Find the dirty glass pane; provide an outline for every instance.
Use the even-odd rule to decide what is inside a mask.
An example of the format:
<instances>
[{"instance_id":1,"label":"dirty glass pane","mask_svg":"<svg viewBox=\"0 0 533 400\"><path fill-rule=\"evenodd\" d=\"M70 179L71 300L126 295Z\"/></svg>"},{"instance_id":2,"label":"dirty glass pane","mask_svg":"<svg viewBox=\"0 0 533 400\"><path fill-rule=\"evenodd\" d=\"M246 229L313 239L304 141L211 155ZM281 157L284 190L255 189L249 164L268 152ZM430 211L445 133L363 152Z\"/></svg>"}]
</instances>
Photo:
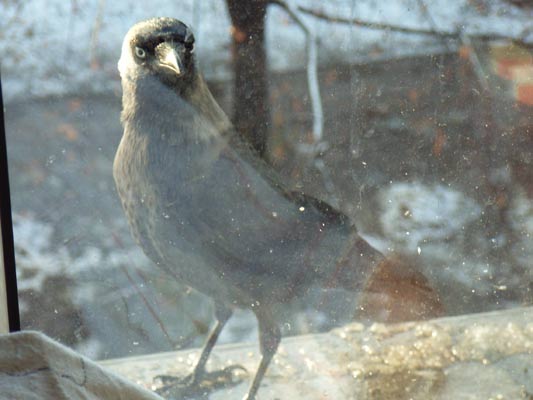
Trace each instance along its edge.
<instances>
[{"instance_id":1,"label":"dirty glass pane","mask_svg":"<svg viewBox=\"0 0 533 400\"><path fill-rule=\"evenodd\" d=\"M366 381L361 398L400 398L399 389L430 399L438 388L445 399L471 393L457 382L469 374L487 382L508 373L509 391L471 391L482 398L505 394L527 399L533 392L528 375L533 327L527 321L532 301L533 207L531 179L533 83L531 4L519 1L439 0L351 1L237 1L73 2L32 0L0 2L0 49L22 328L39 330L93 359L104 360L201 347L217 320L227 319L216 344L240 343L240 347L217 354L215 365L229 365L244 351L259 354L258 333L264 357L276 353L277 338L334 331L358 350L352 355L333 359L326 336L311 336L284 347L284 338L267 373L290 379L295 373L284 360L299 356L311 376L332 377L320 364L327 361L357 384ZM381 342L398 332L411 332L414 348ZM149 23L125 34L135 23L153 17L155 11L185 24L165 20ZM243 395L252 381L259 358L254 358L246 376L237 394ZM134 374L129 375L150 388L153 376L169 372L162 365L154 366L146 381ZM191 371L199 352L181 360L183 372ZM483 313L495 311L492 328L483 328ZM409 321L431 321L420 325L390 325ZM370 377L387 376L389 387ZM463 316L440 324L435 318ZM119 160L113 163L126 127ZM464 371L455 362L475 363ZM121 126L122 95L126 105Z\"/></svg>"}]
</instances>

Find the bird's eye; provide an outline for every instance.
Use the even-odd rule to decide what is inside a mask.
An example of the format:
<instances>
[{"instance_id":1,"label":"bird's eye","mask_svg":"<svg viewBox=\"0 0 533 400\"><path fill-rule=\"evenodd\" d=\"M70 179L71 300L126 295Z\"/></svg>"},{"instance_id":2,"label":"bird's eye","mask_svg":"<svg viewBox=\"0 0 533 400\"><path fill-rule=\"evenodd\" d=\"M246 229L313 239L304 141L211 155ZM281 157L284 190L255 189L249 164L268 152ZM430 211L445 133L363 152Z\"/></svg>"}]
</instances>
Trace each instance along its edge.
<instances>
[{"instance_id":1,"label":"bird's eye","mask_svg":"<svg viewBox=\"0 0 533 400\"><path fill-rule=\"evenodd\" d=\"M135 54L138 58L143 59L146 57L146 51L140 47L136 46L135 49Z\"/></svg>"},{"instance_id":2,"label":"bird's eye","mask_svg":"<svg viewBox=\"0 0 533 400\"><path fill-rule=\"evenodd\" d=\"M193 53L195 49L194 42L190 43L185 43L185 47L189 53Z\"/></svg>"}]
</instances>

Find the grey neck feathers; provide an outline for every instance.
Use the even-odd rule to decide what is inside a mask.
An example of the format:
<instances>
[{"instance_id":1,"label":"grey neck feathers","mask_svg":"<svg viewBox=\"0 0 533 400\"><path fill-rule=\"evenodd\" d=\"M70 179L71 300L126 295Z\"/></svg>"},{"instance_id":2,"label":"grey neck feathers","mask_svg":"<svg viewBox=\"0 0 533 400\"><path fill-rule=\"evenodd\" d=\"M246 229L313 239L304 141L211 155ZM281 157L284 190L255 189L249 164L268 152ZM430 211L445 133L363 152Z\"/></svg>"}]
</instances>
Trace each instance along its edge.
<instances>
[{"instance_id":1,"label":"grey neck feathers","mask_svg":"<svg viewBox=\"0 0 533 400\"><path fill-rule=\"evenodd\" d=\"M214 127L216 132L222 135L232 127L231 123L227 116L215 100L200 74L196 74L182 89L179 85L171 86L162 82L153 75L146 75L134 80L123 80L123 109L121 117L123 124L131 124L149 129L155 126L159 126L159 131L170 134L176 128L175 124L191 118L205 118L206 122ZM167 118L172 114L177 118Z\"/></svg>"},{"instance_id":2,"label":"grey neck feathers","mask_svg":"<svg viewBox=\"0 0 533 400\"><path fill-rule=\"evenodd\" d=\"M203 78L200 74L196 74L191 86L191 90L185 91L184 96L190 103L194 107L202 113L217 129L221 133L226 131L232 127L232 125L224 111L221 108L212 95Z\"/></svg>"}]
</instances>

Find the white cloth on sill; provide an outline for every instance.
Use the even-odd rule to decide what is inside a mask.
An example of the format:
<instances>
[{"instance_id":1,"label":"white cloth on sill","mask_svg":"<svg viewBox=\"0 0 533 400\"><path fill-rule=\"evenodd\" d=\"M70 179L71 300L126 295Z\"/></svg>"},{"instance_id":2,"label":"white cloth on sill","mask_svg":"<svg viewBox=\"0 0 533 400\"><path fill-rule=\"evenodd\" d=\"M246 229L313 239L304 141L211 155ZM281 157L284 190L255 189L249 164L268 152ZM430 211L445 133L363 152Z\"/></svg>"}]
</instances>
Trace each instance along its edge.
<instances>
[{"instance_id":1,"label":"white cloth on sill","mask_svg":"<svg viewBox=\"0 0 533 400\"><path fill-rule=\"evenodd\" d=\"M0 399L5 400L138 400L163 400L159 396L103 368L93 361L54 341L42 333L31 331L0 335Z\"/></svg>"}]
</instances>

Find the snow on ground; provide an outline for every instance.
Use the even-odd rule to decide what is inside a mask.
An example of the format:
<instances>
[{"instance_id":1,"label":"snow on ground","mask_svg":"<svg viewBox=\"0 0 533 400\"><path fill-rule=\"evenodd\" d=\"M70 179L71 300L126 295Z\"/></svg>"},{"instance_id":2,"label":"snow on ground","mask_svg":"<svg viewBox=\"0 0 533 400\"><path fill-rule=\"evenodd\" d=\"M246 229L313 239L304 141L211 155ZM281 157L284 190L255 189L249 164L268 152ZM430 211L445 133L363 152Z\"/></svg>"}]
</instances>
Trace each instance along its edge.
<instances>
[{"instance_id":1,"label":"snow on ground","mask_svg":"<svg viewBox=\"0 0 533 400\"><path fill-rule=\"evenodd\" d=\"M380 198L382 213L380 217L385 236L395 243L400 243L404 248L414 251L434 242L441 243L462 235L466 226L475 221L481 216L481 207L462 193L458 191L442 185L426 185L419 183L402 183L393 184L380 192Z\"/></svg>"},{"instance_id":2,"label":"snow on ground","mask_svg":"<svg viewBox=\"0 0 533 400\"><path fill-rule=\"evenodd\" d=\"M513 203L510 212L510 221L516 235L517 239L514 245L514 253L520 263L530 266L533 255L533 205L530 198L524 192L520 192L513 200ZM530 281L533 281L533 268L529 267Z\"/></svg>"},{"instance_id":3,"label":"snow on ground","mask_svg":"<svg viewBox=\"0 0 533 400\"><path fill-rule=\"evenodd\" d=\"M41 292L45 281L49 278L57 276L63 276L75 279L85 273L90 273L94 270L115 269L119 266L127 264L132 268L146 269L148 264L140 248L122 249L118 252L104 255L101 249L94 247L85 247L81 255L72 256L66 246L62 245L57 246L53 239L54 227L36 219L31 215L21 215L14 212L13 219L13 227L16 252L18 287L19 292L35 291L33 292ZM80 305L94 298L91 284L86 287L77 287L74 301ZM22 302L21 307L22 312L28 311ZM84 282L78 279L78 283L82 286Z\"/></svg>"},{"instance_id":4,"label":"snow on ground","mask_svg":"<svg viewBox=\"0 0 533 400\"><path fill-rule=\"evenodd\" d=\"M18 291L42 291L43 283L48 276L53 276L65 273L66 263L68 256L64 248L53 253L48 250L50 243L52 231L51 226L34 221L30 218L13 214L13 229L16 240L17 262L17 269ZM27 311L27 306L22 302L20 306L22 312Z\"/></svg>"},{"instance_id":5,"label":"snow on ground","mask_svg":"<svg viewBox=\"0 0 533 400\"><path fill-rule=\"evenodd\" d=\"M55 0L10 1L0 3L0 45L4 95L7 101L35 96L40 97L78 91L106 91L118 89L118 75L116 70L122 39L131 25L140 20L155 16L171 16L181 19L195 28L201 67L210 78L221 78L230 76L230 23L224 0L184 1L157 0L146 2L127 0L116 2L79 0L74 2ZM389 57L443 50L443 42L426 36L395 33L332 23L308 16L303 17L316 33L319 40L319 56L322 63L348 63L376 57ZM502 1L495 1L478 11L466 0L453 1L435 0L428 3L428 13L440 31L456 31L459 27L468 33L496 33L518 37L533 25L529 14ZM397 0L389 2L342 0L324 2L317 0L291 0L290 4L305 6L331 15L426 29L432 28L427 15L415 0ZM267 21L267 43L270 68L274 70L293 70L305 67L305 42L303 32L280 7L270 6Z\"/></svg>"}]
</instances>

